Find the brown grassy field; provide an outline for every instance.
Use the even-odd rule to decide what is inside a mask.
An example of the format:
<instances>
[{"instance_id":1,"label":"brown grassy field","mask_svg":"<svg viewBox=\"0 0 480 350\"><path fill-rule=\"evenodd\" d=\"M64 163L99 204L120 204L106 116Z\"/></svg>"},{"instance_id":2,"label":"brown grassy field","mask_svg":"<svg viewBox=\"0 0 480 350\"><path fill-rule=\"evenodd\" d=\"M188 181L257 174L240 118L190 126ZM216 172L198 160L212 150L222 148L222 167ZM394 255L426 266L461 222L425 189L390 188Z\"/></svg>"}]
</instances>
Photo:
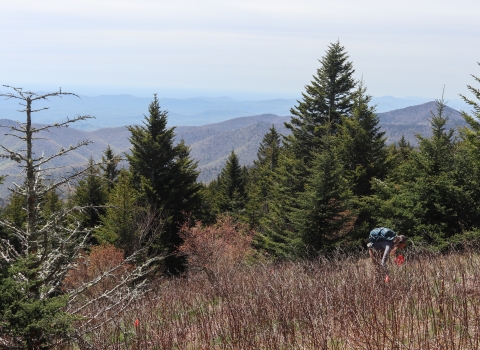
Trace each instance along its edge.
<instances>
[{"instance_id":1,"label":"brown grassy field","mask_svg":"<svg viewBox=\"0 0 480 350\"><path fill-rule=\"evenodd\" d=\"M415 255L407 250L405 263L400 266L390 265L390 283L376 283L366 252L355 256L338 255L335 259L279 264L249 264L219 262L213 270L198 269L181 278L159 279L152 283L150 292L141 300L137 300L112 321L89 333L85 338L94 348L103 349L420 349L480 349L480 255L473 251L446 255Z\"/></svg>"}]
</instances>

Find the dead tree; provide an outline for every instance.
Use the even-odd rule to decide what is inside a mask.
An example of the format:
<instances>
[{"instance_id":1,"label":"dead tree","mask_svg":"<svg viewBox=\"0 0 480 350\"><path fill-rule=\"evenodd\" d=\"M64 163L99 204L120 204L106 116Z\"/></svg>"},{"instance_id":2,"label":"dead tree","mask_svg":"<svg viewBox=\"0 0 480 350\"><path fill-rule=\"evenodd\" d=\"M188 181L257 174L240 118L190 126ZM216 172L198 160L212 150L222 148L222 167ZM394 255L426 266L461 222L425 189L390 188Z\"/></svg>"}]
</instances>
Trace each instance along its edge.
<instances>
[{"instance_id":1,"label":"dead tree","mask_svg":"<svg viewBox=\"0 0 480 350\"><path fill-rule=\"evenodd\" d=\"M25 225L19 226L7 219L0 219L0 225L9 230L9 236L0 236L0 267L2 280L8 278L19 286L15 292L20 293L27 301L48 301L61 296L65 302L60 304L59 312L63 312L66 316L80 314L88 319L81 328L72 331L68 324L59 331L52 327L25 327L26 331L14 331L11 325L13 321L8 319L0 319L0 348L46 348L54 343L74 338L78 341L82 341L82 347L88 347L83 335L91 329L88 317L94 319L97 315L107 312L112 317L132 300L138 297L145 291L145 282L144 278L153 262L163 258L158 256L150 258L144 257L149 245L146 244L120 263L87 282L67 291L62 286L65 277L75 266L82 251L86 248L91 231L81 227L74 214L87 208L82 207L64 208L47 216L40 215L46 196L88 171L89 167L72 171L53 181L46 181L47 175L56 168L50 167L51 161L58 157L62 157L79 148L88 145L91 141L85 140L50 155L36 155L33 150L34 141L40 139L39 133L54 128L66 127L72 123L93 117L87 115L75 117L54 125L33 126L32 121L32 114L49 108L34 109L32 105L38 100L47 100L52 97L79 96L60 90L52 93L40 94L14 87L6 86L11 92L0 93L1 98L18 100L23 107L19 112L25 113L27 122L18 122L4 135L21 140L24 148L20 150L12 149L0 145L3 152L0 156L17 162L23 171L25 182L14 185L10 190L14 193L23 197L27 219ZM93 298L82 298L82 293L99 283L102 279L110 277L126 265L131 266L125 274L117 278L117 283ZM139 224L139 231L160 233L161 227L157 221L146 218L144 222ZM92 304L95 311L86 315L81 312L87 309L92 310ZM17 265L23 268L11 268ZM100 325L95 321L95 328ZM68 322L73 323L74 317ZM89 166L98 166L94 163Z\"/></svg>"}]
</instances>

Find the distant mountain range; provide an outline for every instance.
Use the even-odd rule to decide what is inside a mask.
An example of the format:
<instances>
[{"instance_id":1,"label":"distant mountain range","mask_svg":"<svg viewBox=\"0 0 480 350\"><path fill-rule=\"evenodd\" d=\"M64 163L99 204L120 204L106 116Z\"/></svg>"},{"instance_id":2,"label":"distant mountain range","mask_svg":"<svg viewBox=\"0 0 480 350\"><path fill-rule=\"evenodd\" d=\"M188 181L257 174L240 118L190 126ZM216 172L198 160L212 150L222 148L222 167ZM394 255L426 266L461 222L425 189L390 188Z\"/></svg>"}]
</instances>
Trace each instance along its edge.
<instances>
[{"instance_id":1,"label":"distant mountain range","mask_svg":"<svg viewBox=\"0 0 480 350\"><path fill-rule=\"evenodd\" d=\"M259 144L272 125L282 134L286 135L288 131L283 124L289 121L290 117L271 114L262 114L253 116L235 118L220 122L199 126L177 126L175 130L177 141L184 139L186 144L190 145L192 158L198 161L198 168L201 172L198 181L208 182L215 178L221 170L226 159L233 149L239 157L241 164L252 164L255 159ZM49 140L38 140L35 145L35 152L39 155L42 151L46 155L52 154L62 147L66 147L79 141L87 139L93 141L91 145L78 149L67 157L57 159L55 166L83 166L91 156L97 161L109 144L116 154L123 154L129 151L130 145L128 139L130 135L125 126L113 128L104 128L92 131L85 131L72 128L60 129L52 129L52 132L39 135ZM430 136L429 120L432 111L437 111L435 102L431 102L378 114L380 121L380 125L385 132L389 143L397 142L403 134L410 143L416 144L415 133ZM7 183L22 181L17 164L11 161L0 160L0 174L9 175ZM459 112L447 106L445 113L449 116L448 128L466 125ZM21 146L16 138L2 136L0 143L8 148L17 149ZM0 125L7 126L15 124L12 120L2 119ZM0 197L4 197L6 193L6 185L0 187Z\"/></svg>"},{"instance_id":2,"label":"distant mountain range","mask_svg":"<svg viewBox=\"0 0 480 350\"><path fill-rule=\"evenodd\" d=\"M48 101L39 101L35 102L35 108L50 107L47 111L38 112L33 115L33 120L38 123L45 124L57 122L78 115L90 115L96 118L77 123L71 127L86 131L92 131L100 128L117 127L138 124L142 121L143 115L148 114L148 106L154 97L137 97L129 95L105 95L96 97L84 96L80 98L72 96L65 96L61 98L52 98ZM169 126L198 126L220 122L240 117L267 114L286 116L290 115L290 109L299 103L294 99L275 99L256 101L241 101L226 97L211 98L207 97L200 97L184 99L166 98L159 98L160 106L169 113ZM380 113L429 102L430 99L415 97L396 98L389 96L372 98L372 104L376 106L376 111ZM16 120L23 117L18 112L21 107L16 99L0 100L0 119L7 119ZM458 110L467 109L466 105L460 100L449 101L449 106Z\"/></svg>"}]
</instances>

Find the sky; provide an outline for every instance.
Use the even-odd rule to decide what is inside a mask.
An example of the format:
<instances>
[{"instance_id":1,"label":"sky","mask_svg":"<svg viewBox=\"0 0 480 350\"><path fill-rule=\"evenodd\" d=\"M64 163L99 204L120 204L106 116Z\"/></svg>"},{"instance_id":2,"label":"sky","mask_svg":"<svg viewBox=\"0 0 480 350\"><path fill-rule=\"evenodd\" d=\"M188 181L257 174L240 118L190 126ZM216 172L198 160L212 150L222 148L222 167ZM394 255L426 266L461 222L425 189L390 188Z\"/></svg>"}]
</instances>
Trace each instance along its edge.
<instances>
[{"instance_id":1,"label":"sky","mask_svg":"<svg viewBox=\"0 0 480 350\"><path fill-rule=\"evenodd\" d=\"M355 78L363 78L370 95L379 96L440 98L445 86L445 99L458 99L460 93L470 96L466 86L475 83L470 74L480 76L480 24L480 0L405 0L401 1L377 0L170 0L0 0L0 83L38 91L63 90L92 96L124 93L146 98L156 92L162 97L183 98L201 96L215 97L228 96L238 99L298 98L320 66L319 62L330 44L339 40L348 53L355 69Z\"/></svg>"}]
</instances>

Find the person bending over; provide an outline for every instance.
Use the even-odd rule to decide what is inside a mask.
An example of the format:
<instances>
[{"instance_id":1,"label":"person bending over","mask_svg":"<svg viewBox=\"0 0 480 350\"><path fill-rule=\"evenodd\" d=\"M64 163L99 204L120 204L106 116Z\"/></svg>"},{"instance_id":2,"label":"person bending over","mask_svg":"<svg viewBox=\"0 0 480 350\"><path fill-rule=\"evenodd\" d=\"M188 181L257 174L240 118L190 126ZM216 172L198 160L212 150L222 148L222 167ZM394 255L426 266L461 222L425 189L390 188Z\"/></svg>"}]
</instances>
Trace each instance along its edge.
<instances>
[{"instance_id":1,"label":"person bending over","mask_svg":"<svg viewBox=\"0 0 480 350\"><path fill-rule=\"evenodd\" d=\"M370 243L367 245L369 249L369 254L375 269L375 274L378 279L382 279L385 275L385 281L389 281L387 263L390 256L396 256L398 250L404 248L407 243L407 237L403 235L397 235L393 230L382 227L380 228L376 228L370 232L370 238L369 236Z\"/></svg>"}]
</instances>

